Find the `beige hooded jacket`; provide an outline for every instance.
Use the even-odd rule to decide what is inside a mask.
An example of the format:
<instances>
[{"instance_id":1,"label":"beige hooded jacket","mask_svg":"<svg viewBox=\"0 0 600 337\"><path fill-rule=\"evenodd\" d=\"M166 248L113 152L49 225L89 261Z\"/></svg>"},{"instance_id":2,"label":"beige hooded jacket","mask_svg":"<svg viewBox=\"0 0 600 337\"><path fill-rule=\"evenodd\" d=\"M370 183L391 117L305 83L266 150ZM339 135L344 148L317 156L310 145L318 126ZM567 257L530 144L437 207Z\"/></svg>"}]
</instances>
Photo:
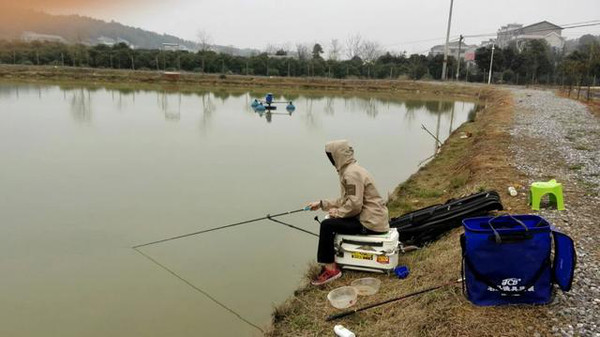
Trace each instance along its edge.
<instances>
[{"instance_id":1,"label":"beige hooded jacket","mask_svg":"<svg viewBox=\"0 0 600 337\"><path fill-rule=\"evenodd\" d=\"M346 140L338 140L327 143L325 147L326 153L331 154L331 159L339 174L341 186L341 198L334 200L321 200L321 208L326 211L332 208L338 208L337 216L341 218L346 218L353 217L358 215L360 221L363 226L373 231L381 232L385 232L389 231L388 211L384 201L375 187L373 178L365 169L357 164L353 156L354 152L352 148Z\"/></svg>"}]
</instances>

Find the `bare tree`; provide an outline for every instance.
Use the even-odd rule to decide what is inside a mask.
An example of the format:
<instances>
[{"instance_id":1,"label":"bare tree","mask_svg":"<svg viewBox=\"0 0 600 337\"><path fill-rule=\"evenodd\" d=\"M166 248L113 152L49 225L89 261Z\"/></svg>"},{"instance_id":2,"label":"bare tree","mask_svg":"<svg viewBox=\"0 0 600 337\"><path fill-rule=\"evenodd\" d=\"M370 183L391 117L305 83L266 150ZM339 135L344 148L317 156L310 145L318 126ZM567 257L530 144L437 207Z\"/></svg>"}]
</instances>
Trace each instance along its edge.
<instances>
[{"instance_id":1,"label":"bare tree","mask_svg":"<svg viewBox=\"0 0 600 337\"><path fill-rule=\"evenodd\" d=\"M203 73L205 69L205 53L209 51L213 48L212 43L212 37L204 30L198 30L197 35L199 51L201 54L201 69Z\"/></svg>"},{"instance_id":2,"label":"bare tree","mask_svg":"<svg viewBox=\"0 0 600 337\"><path fill-rule=\"evenodd\" d=\"M349 35L346 41L346 55L348 59L351 59L357 56L361 57L360 56L362 47L362 36L358 33L357 33L353 35Z\"/></svg>"},{"instance_id":3,"label":"bare tree","mask_svg":"<svg viewBox=\"0 0 600 337\"><path fill-rule=\"evenodd\" d=\"M342 47L340 44L339 40L335 39L330 40L330 45L328 59L331 60L336 61L339 59L341 52Z\"/></svg>"},{"instance_id":4,"label":"bare tree","mask_svg":"<svg viewBox=\"0 0 600 337\"><path fill-rule=\"evenodd\" d=\"M199 51L204 52L212 50L213 46L212 47L213 41L211 35L204 30L199 30L196 35L199 49Z\"/></svg>"},{"instance_id":5,"label":"bare tree","mask_svg":"<svg viewBox=\"0 0 600 337\"><path fill-rule=\"evenodd\" d=\"M308 58L310 51L309 47L305 44L300 43L296 44L296 50L298 57L299 60L304 60Z\"/></svg>"},{"instance_id":6,"label":"bare tree","mask_svg":"<svg viewBox=\"0 0 600 337\"><path fill-rule=\"evenodd\" d=\"M284 51L286 55L290 55L289 54L291 50L290 42L285 42L279 47L279 51L280 50Z\"/></svg>"},{"instance_id":7,"label":"bare tree","mask_svg":"<svg viewBox=\"0 0 600 337\"><path fill-rule=\"evenodd\" d=\"M269 43L265 48L265 52L269 55L273 55L277 52L278 48L276 45Z\"/></svg>"},{"instance_id":8,"label":"bare tree","mask_svg":"<svg viewBox=\"0 0 600 337\"><path fill-rule=\"evenodd\" d=\"M381 48L378 42L374 41L366 40L361 44L360 56L367 66L367 77L370 78L370 74L371 66L381 55Z\"/></svg>"},{"instance_id":9,"label":"bare tree","mask_svg":"<svg viewBox=\"0 0 600 337\"><path fill-rule=\"evenodd\" d=\"M379 43L375 41L365 40L361 45L359 57L360 55L361 59L367 63L372 63L380 57L382 53L381 47Z\"/></svg>"}]
</instances>

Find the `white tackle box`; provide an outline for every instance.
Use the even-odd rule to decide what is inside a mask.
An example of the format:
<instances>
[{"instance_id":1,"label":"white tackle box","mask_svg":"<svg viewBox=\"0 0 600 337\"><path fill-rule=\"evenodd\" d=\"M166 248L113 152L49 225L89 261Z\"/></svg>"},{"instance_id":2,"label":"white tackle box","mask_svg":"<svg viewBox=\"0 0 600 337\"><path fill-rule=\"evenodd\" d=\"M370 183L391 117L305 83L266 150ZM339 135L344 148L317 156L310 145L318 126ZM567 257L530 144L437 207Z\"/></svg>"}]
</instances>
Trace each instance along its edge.
<instances>
[{"instance_id":1,"label":"white tackle box","mask_svg":"<svg viewBox=\"0 0 600 337\"><path fill-rule=\"evenodd\" d=\"M398 264L399 246L399 236L396 229L392 228L388 233L377 235L336 235L334 240L335 252L335 262L343 268L372 272L391 273Z\"/></svg>"}]
</instances>

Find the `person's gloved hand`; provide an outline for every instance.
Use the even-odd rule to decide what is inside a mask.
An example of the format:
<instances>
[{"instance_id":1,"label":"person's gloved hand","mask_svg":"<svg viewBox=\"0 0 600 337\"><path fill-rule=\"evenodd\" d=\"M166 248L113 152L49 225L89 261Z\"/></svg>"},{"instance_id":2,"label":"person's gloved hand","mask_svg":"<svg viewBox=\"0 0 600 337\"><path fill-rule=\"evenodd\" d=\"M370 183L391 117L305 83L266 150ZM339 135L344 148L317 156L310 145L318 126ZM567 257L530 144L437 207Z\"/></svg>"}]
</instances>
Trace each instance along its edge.
<instances>
[{"instance_id":1,"label":"person's gloved hand","mask_svg":"<svg viewBox=\"0 0 600 337\"><path fill-rule=\"evenodd\" d=\"M308 208L309 207L311 211L315 211L319 209L320 209L320 201L314 201L316 202L311 202L308 204Z\"/></svg>"}]
</instances>

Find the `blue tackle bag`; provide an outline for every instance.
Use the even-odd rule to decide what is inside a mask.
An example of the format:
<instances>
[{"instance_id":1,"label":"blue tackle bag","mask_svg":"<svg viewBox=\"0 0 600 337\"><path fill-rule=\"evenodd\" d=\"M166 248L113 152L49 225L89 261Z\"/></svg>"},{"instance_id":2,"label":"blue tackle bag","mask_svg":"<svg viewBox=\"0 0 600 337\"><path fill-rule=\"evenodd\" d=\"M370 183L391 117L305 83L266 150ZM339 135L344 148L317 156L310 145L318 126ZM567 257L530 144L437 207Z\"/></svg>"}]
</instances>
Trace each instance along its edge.
<instances>
[{"instance_id":1,"label":"blue tackle bag","mask_svg":"<svg viewBox=\"0 0 600 337\"><path fill-rule=\"evenodd\" d=\"M515 304L546 304L552 300L552 284L556 283L564 291L570 291L576 262L576 256L573 241L565 234L555 231L545 219L536 215L503 215L496 217L485 217L471 218L463 220L465 232L461 237L462 257L463 289L467 298L475 305L488 306ZM552 256L552 236L554 240L554 253Z\"/></svg>"}]
</instances>

